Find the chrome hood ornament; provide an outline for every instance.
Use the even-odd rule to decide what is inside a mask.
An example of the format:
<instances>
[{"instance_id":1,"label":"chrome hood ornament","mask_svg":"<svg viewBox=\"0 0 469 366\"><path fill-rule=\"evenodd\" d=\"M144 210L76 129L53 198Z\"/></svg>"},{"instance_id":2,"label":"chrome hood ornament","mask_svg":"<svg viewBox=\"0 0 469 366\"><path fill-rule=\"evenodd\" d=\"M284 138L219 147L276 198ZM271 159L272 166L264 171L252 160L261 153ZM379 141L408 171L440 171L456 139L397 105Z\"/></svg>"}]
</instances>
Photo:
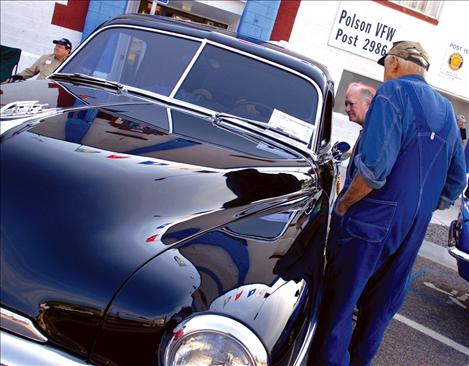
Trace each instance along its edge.
<instances>
[{"instance_id":1,"label":"chrome hood ornament","mask_svg":"<svg viewBox=\"0 0 469 366\"><path fill-rule=\"evenodd\" d=\"M50 109L48 103L41 104L37 101L18 101L9 103L0 109L0 119L4 120L8 119L12 119L30 117L36 114L45 112Z\"/></svg>"}]
</instances>

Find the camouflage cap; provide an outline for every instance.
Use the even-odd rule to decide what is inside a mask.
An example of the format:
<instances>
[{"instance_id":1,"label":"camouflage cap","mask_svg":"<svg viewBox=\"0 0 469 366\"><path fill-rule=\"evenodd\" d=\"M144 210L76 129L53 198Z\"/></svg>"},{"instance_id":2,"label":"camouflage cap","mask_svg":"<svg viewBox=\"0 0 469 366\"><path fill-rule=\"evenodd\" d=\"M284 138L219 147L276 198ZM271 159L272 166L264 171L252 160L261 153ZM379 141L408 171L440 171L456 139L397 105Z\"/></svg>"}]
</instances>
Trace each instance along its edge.
<instances>
[{"instance_id":1,"label":"camouflage cap","mask_svg":"<svg viewBox=\"0 0 469 366\"><path fill-rule=\"evenodd\" d=\"M429 55L418 42L408 41L399 41L393 43L393 47L389 51L389 52L377 61L379 64L384 66L384 61L387 55L394 55L399 57L413 62L427 70L430 66L429 59Z\"/></svg>"}]
</instances>

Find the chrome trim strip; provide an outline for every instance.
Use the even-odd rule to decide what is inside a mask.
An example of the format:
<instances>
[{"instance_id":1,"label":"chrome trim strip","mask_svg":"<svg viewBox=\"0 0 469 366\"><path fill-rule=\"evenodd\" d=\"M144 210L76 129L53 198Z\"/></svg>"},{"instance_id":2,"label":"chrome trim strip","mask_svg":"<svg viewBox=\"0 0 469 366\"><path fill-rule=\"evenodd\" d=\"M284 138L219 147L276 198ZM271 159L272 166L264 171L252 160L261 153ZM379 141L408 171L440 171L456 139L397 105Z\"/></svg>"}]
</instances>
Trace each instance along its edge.
<instances>
[{"instance_id":1,"label":"chrome trim strip","mask_svg":"<svg viewBox=\"0 0 469 366\"><path fill-rule=\"evenodd\" d=\"M305 361L307 356L307 354L311 345L314 333L316 328L317 322L314 322L310 321L305 338L301 347L298 355L294 363L293 362L293 366L298 366L302 365Z\"/></svg>"},{"instance_id":2,"label":"chrome trim strip","mask_svg":"<svg viewBox=\"0 0 469 366\"><path fill-rule=\"evenodd\" d=\"M448 249L449 254L458 260L461 260L469 263L469 254L464 252L459 249L455 247L453 247Z\"/></svg>"},{"instance_id":3,"label":"chrome trim strip","mask_svg":"<svg viewBox=\"0 0 469 366\"><path fill-rule=\"evenodd\" d=\"M169 358L171 351L181 343L188 336L206 332L220 334L224 335L236 340L245 350L250 357L255 366L268 366L268 355L264 346L260 340L249 328L235 320L221 315L213 314L202 314L185 320L178 325L173 331L173 335L166 348L164 358L164 366L172 366L169 362Z\"/></svg>"},{"instance_id":4,"label":"chrome trim strip","mask_svg":"<svg viewBox=\"0 0 469 366\"><path fill-rule=\"evenodd\" d=\"M4 329L36 341L41 342L45 342L48 340L35 326L30 319L17 314L3 308L0 308L0 326Z\"/></svg>"},{"instance_id":5,"label":"chrome trim strip","mask_svg":"<svg viewBox=\"0 0 469 366\"><path fill-rule=\"evenodd\" d=\"M302 344L295 361L294 360L293 366L300 366L304 364L307 360L308 354L313 341L313 337L315 333L317 326L317 313L318 315L320 300L313 308L310 317L306 334ZM319 294L322 290L323 285L320 286ZM324 256L325 254L325 247L324 249Z\"/></svg>"},{"instance_id":6,"label":"chrome trim strip","mask_svg":"<svg viewBox=\"0 0 469 366\"><path fill-rule=\"evenodd\" d=\"M13 335L7 332L0 331L0 361L2 366L13 366L36 365L50 365L73 366L85 366L89 364L64 352L46 345L39 344Z\"/></svg>"},{"instance_id":7,"label":"chrome trim strip","mask_svg":"<svg viewBox=\"0 0 469 366\"><path fill-rule=\"evenodd\" d=\"M173 122L172 117L171 108L166 108L166 110L168 121L169 126L168 129L169 134L173 134L174 129L173 126Z\"/></svg>"},{"instance_id":8,"label":"chrome trim strip","mask_svg":"<svg viewBox=\"0 0 469 366\"><path fill-rule=\"evenodd\" d=\"M0 109L0 115L4 118L20 118L29 116L40 113L45 111L50 108L44 108L48 107L48 103L40 104L39 101L14 101L16 102L9 103L4 106Z\"/></svg>"},{"instance_id":9,"label":"chrome trim strip","mask_svg":"<svg viewBox=\"0 0 469 366\"><path fill-rule=\"evenodd\" d=\"M178 81L175 85L172 91L169 96L169 97L174 99L175 94L178 92L180 87L191 70L199 57L204 48L207 43L207 39L204 39L201 43L200 47L199 48L196 52L186 68L182 74Z\"/></svg>"}]
</instances>

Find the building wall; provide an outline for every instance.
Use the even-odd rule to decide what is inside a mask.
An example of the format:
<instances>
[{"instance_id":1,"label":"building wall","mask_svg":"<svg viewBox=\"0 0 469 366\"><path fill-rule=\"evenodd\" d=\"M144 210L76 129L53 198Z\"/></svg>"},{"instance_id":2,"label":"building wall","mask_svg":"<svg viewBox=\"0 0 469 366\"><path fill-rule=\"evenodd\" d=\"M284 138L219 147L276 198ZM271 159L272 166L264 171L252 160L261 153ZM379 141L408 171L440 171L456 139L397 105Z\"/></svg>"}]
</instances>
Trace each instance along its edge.
<instances>
[{"instance_id":1,"label":"building wall","mask_svg":"<svg viewBox=\"0 0 469 366\"><path fill-rule=\"evenodd\" d=\"M20 71L29 66L42 55L53 51L52 40L65 37L71 41L74 49L103 22L115 16L129 12L135 12L140 2L136 0L54 0L29 1L25 0L6 1L0 0L0 44L7 46L21 49L22 53L18 67ZM199 0L197 9L210 8L210 15L212 16L217 13L217 7L235 15L241 12L244 7L237 31L242 35L266 41L270 38L280 4L280 0L246 0L245 3L239 0L227 1L207 1Z\"/></svg>"},{"instance_id":2,"label":"building wall","mask_svg":"<svg viewBox=\"0 0 469 366\"><path fill-rule=\"evenodd\" d=\"M22 53L18 68L19 71L29 66L39 57L44 54L53 52L53 39L67 38L71 41L74 48L80 43L82 32L77 30L77 24L83 26L85 20L84 13L76 10L76 6L83 8L88 6L88 0L36 1L0 1L0 41L2 45L22 49ZM54 24L53 19L59 24Z\"/></svg>"},{"instance_id":3,"label":"building wall","mask_svg":"<svg viewBox=\"0 0 469 366\"><path fill-rule=\"evenodd\" d=\"M427 76L427 81L433 86L469 103L469 68L466 63L459 71L460 80L448 77L444 74L448 68L448 56L452 51L452 47L461 47L461 51L468 61L469 59L469 23L467 23L467 14L469 14L469 2L445 1L437 25L425 21L382 5L375 1L302 1L295 22L290 39L290 47L325 64L328 68L337 86L345 70L377 80L381 82L383 75L383 68L376 63L382 54L364 53L363 48L364 42L367 37L376 40L380 40L390 48L393 42L405 39L419 41L431 56L431 66ZM339 24L343 9L348 11L347 15L356 20L364 21L372 25L370 32L353 29L353 26L347 26L344 18ZM378 21L396 30L391 41L387 41L387 34L382 38L376 37ZM339 48L337 41L341 39L344 34L351 37L352 45L348 45L349 39ZM358 38L357 47L353 47L356 35ZM342 33L336 40L338 29L342 29Z\"/></svg>"}]
</instances>

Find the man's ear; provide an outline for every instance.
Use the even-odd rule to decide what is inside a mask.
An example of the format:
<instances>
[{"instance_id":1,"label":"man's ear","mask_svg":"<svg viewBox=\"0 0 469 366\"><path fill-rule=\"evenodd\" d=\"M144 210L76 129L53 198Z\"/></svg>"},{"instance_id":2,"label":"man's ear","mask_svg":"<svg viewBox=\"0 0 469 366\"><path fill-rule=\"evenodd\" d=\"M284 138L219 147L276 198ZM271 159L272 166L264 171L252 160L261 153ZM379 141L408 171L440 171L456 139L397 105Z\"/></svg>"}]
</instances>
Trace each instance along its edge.
<instances>
[{"instance_id":1,"label":"man's ear","mask_svg":"<svg viewBox=\"0 0 469 366\"><path fill-rule=\"evenodd\" d=\"M392 55L391 57L392 57L390 64L391 69L395 71L397 71L400 67L401 66L399 60L397 56Z\"/></svg>"}]
</instances>

